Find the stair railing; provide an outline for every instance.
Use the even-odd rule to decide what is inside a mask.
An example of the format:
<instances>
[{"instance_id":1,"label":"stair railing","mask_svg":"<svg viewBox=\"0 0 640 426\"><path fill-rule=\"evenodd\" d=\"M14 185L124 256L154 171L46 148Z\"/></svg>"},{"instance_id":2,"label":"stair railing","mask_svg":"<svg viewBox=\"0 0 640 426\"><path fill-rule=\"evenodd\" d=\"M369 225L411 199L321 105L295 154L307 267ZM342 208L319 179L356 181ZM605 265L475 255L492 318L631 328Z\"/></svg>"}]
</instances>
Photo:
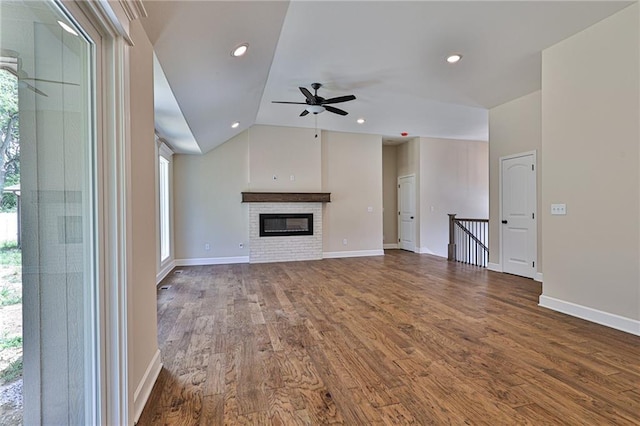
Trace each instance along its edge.
<instances>
[{"instance_id":1,"label":"stair railing","mask_svg":"<svg viewBox=\"0 0 640 426\"><path fill-rule=\"evenodd\" d=\"M449 231L448 260L455 261L485 267L487 266L489 253L488 244L488 219L480 219L456 218L456 214L449 214Z\"/></svg>"}]
</instances>

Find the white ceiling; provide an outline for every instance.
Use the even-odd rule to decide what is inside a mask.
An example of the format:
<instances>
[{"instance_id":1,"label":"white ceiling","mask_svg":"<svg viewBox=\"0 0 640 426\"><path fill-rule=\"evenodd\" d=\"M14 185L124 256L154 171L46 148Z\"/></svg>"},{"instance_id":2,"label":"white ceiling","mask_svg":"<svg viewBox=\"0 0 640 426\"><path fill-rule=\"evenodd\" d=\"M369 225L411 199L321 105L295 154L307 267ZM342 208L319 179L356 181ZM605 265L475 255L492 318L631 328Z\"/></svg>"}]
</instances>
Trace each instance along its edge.
<instances>
[{"instance_id":1,"label":"white ceiling","mask_svg":"<svg viewBox=\"0 0 640 426\"><path fill-rule=\"evenodd\" d=\"M376 134L397 141L401 132L406 131L410 137L420 136L488 140L488 113L487 109L539 89L541 77L541 51L625 7L629 1L338 1L183 1L145 1L149 16L143 22L179 107L172 110L182 112L198 146L176 143L170 134L174 118L158 101L155 108L164 111L156 117L157 132L180 152L207 152L254 124L307 127L318 127L323 129ZM349 112L348 116L339 116L328 112L299 118L303 105L272 104L271 100L288 101L305 101L297 86L309 87L312 82L323 83L318 94L326 98L354 93L355 101L334 105ZM242 42L250 43L249 53L241 58L232 58L229 51ZM444 57L453 52L461 53L464 59L455 65L447 64ZM354 122L359 116L367 120L362 126ZM230 127L235 120L241 123L235 130Z\"/></svg>"}]
</instances>

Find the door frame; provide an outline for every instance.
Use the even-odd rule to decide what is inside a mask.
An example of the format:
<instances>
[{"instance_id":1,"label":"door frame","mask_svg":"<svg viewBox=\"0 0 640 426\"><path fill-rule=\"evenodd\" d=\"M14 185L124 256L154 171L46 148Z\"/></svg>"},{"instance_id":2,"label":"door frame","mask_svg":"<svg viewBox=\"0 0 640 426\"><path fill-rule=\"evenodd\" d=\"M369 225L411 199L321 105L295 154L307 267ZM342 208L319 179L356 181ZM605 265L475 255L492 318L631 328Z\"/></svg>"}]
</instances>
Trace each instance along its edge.
<instances>
[{"instance_id":1,"label":"door frame","mask_svg":"<svg viewBox=\"0 0 640 426\"><path fill-rule=\"evenodd\" d=\"M535 236L533 240L533 246L534 261L536 265L533 269L532 276L529 278L536 279L539 274L538 269L537 249L538 245L538 236L537 231L539 218L537 198L538 200L538 192L537 183L538 173L537 150L523 152L499 157L498 165L499 173L499 208L498 221L499 231L500 253L499 259L500 263L500 272L504 272L504 248L502 219L503 209L503 178L502 167L503 161L533 155L534 173L535 171L534 182L534 209L535 219L533 223L533 232Z\"/></svg>"},{"instance_id":2,"label":"door frame","mask_svg":"<svg viewBox=\"0 0 640 426\"><path fill-rule=\"evenodd\" d=\"M98 368L101 382L95 400L99 424L133 424L134 393L129 391L129 306L132 263L130 150L129 105L129 48L134 45L128 30L130 22L146 15L143 4L134 0L121 0L119 4L103 1L86 2L75 0L55 0L64 6L83 30L90 26L100 35L101 42L96 54L102 60L96 64L96 94L95 105L99 118L96 130L99 144L96 148L96 160L98 210L97 219L98 278L99 284L97 313L99 317Z\"/></svg>"},{"instance_id":3,"label":"door frame","mask_svg":"<svg viewBox=\"0 0 640 426\"><path fill-rule=\"evenodd\" d=\"M414 222L414 238L413 250L404 249L401 245L401 239L402 231L401 218L399 213L397 219L398 241L398 249L402 249L416 253L418 252L417 238L418 232L418 228L415 224L417 222ZM414 172L413 174L403 175L397 177L397 182L398 188L400 185L400 180L407 178L413 178L414 189L413 193L414 199L414 217L418 218L418 209L416 193L416 175ZM397 206L396 210L400 213L401 204L400 199L401 195L401 191L397 191L397 201L396 199Z\"/></svg>"}]
</instances>

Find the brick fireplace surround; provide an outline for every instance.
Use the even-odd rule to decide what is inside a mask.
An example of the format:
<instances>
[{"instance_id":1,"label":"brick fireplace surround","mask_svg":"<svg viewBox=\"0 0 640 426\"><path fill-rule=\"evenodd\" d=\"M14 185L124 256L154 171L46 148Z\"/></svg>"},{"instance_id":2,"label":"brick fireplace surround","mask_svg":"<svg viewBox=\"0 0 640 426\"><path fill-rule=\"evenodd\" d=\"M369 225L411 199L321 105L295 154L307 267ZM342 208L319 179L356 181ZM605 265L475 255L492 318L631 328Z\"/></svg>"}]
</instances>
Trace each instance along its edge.
<instances>
[{"instance_id":1,"label":"brick fireplace surround","mask_svg":"<svg viewBox=\"0 0 640 426\"><path fill-rule=\"evenodd\" d=\"M275 193L243 193L243 202L249 202L249 263L261 263L286 261L319 260L323 258L322 225L322 202L329 202L329 193L279 193L280 197ZM259 230L259 215L267 214L284 213L313 213L313 235L307 235L260 237Z\"/></svg>"}]
</instances>

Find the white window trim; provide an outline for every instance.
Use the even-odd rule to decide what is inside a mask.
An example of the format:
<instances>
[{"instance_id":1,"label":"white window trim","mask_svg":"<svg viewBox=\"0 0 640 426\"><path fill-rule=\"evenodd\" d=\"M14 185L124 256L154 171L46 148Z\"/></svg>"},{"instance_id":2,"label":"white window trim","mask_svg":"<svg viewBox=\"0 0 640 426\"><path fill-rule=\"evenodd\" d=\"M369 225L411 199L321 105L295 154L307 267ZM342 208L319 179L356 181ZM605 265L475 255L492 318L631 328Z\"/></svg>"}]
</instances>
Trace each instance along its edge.
<instances>
[{"instance_id":1,"label":"white window trim","mask_svg":"<svg viewBox=\"0 0 640 426\"><path fill-rule=\"evenodd\" d=\"M159 217L160 237L159 241L160 245L160 260L161 264L168 260L170 257L170 248L171 244L170 231L169 198L169 168L170 162L163 155L158 156L159 162L159 208L160 212Z\"/></svg>"},{"instance_id":2,"label":"white window trim","mask_svg":"<svg viewBox=\"0 0 640 426\"><path fill-rule=\"evenodd\" d=\"M175 264L174 254L173 221L173 157L174 153L170 146L165 143L164 140L156 135L156 151L158 160L156 162L156 206L157 228L157 249L156 247L157 269L156 282L158 285L170 271L174 268ZM168 214L169 226L169 256L163 259L161 253L161 233L160 206L160 176L159 169L160 157L169 162L168 169L168 196L169 210Z\"/></svg>"}]
</instances>

